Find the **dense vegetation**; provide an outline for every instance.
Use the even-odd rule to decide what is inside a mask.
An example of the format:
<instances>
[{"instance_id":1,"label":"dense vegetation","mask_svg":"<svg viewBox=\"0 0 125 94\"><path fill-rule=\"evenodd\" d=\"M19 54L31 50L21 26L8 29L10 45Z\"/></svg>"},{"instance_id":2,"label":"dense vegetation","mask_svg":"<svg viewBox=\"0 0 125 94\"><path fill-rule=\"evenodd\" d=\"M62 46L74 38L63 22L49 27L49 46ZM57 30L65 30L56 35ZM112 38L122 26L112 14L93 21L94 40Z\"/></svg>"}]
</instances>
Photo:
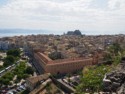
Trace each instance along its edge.
<instances>
[{"instance_id":1,"label":"dense vegetation","mask_svg":"<svg viewBox=\"0 0 125 94\"><path fill-rule=\"evenodd\" d=\"M76 90L78 94L84 94L86 92L92 93L97 92L103 90L103 81L102 83L105 74L108 72L109 72L115 68L120 62L121 61L121 57L125 55L124 54L123 52L124 52L122 48L118 43L114 43L114 44L110 46L107 50L108 53L105 55L104 60L104 61L108 62L106 61L110 61L112 62L111 65L102 64L100 65L85 67L83 70L83 74L81 76L81 84L80 84L75 88L78 90Z\"/></svg>"},{"instance_id":2,"label":"dense vegetation","mask_svg":"<svg viewBox=\"0 0 125 94\"><path fill-rule=\"evenodd\" d=\"M19 94L29 94L31 92L27 89L22 92Z\"/></svg>"},{"instance_id":3,"label":"dense vegetation","mask_svg":"<svg viewBox=\"0 0 125 94\"><path fill-rule=\"evenodd\" d=\"M15 59L14 56L10 55L8 55L4 60L4 67L11 65L14 63L15 63Z\"/></svg>"},{"instance_id":4,"label":"dense vegetation","mask_svg":"<svg viewBox=\"0 0 125 94\"><path fill-rule=\"evenodd\" d=\"M14 74L10 72L6 73L3 77L0 78L0 82L1 86L2 84L6 85L10 84L10 81L13 80Z\"/></svg>"},{"instance_id":5,"label":"dense vegetation","mask_svg":"<svg viewBox=\"0 0 125 94\"><path fill-rule=\"evenodd\" d=\"M53 53L49 54L49 58L51 58L53 60L60 59L64 59L64 55L60 52L54 51L56 52L51 52Z\"/></svg>"},{"instance_id":6,"label":"dense vegetation","mask_svg":"<svg viewBox=\"0 0 125 94\"><path fill-rule=\"evenodd\" d=\"M7 52L7 56L8 57L4 58L4 67L6 67L13 64L19 59L21 51L18 49L14 49L12 50L8 50Z\"/></svg>"},{"instance_id":7,"label":"dense vegetation","mask_svg":"<svg viewBox=\"0 0 125 94\"><path fill-rule=\"evenodd\" d=\"M32 67L28 66L26 69L26 73L28 74L32 74L33 76L34 70Z\"/></svg>"},{"instance_id":8,"label":"dense vegetation","mask_svg":"<svg viewBox=\"0 0 125 94\"><path fill-rule=\"evenodd\" d=\"M20 57L21 52L20 49L15 49L11 50L8 50L7 52L5 51L2 52L6 53L5 52L7 53L7 55L3 60L2 56L0 56L0 60L4 62L4 63L1 67L0 65L0 70L2 70L11 65L15 63Z\"/></svg>"},{"instance_id":9,"label":"dense vegetation","mask_svg":"<svg viewBox=\"0 0 125 94\"><path fill-rule=\"evenodd\" d=\"M27 78L28 74L27 76L26 69L27 67L25 62L22 62L15 68L13 73L16 75L17 75L17 80L20 80L24 78Z\"/></svg>"},{"instance_id":10,"label":"dense vegetation","mask_svg":"<svg viewBox=\"0 0 125 94\"><path fill-rule=\"evenodd\" d=\"M33 74L33 72L34 72L32 68L26 66L26 62L20 62L20 64L16 66L16 67L13 71L9 72L7 72L4 76L0 78L0 83L6 85L10 84L10 80L11 82L16 74L17 78L15 82L18 82L22 79L24 79L28 77L30 75L28 74ZM27 72L27 70L28 70L28 71Z\"/></svg>"},{"instance_id":11,"label":"dense vegetation","mask_svg":"<svg viewBox=\"0 0 125 94\"><path fill-rule=\"evenodd\" d=\"M77 93L82 94L84 92L90 92L88 93L92 92L91 93L95 92L99 92L97 91L102 90L103 87L102 80L104 77L105 73L109 72L110 70L110 66L100 65L102 66L85 67L83 71L83 74L81 78L81 83L77 88Z\"/></svg>"},{"instance_id":12,"label":"dense vegetation","mask_svg":"<svg viewBox=\"0 0 125 94\"><path fill-rule=\"evenodd\" d=\"M7 53L7 55L11 55L15 57L20 57L20 53L21 53L20 49L11 49L13 50L8 50Z\"/></svg>"}]
</instances>

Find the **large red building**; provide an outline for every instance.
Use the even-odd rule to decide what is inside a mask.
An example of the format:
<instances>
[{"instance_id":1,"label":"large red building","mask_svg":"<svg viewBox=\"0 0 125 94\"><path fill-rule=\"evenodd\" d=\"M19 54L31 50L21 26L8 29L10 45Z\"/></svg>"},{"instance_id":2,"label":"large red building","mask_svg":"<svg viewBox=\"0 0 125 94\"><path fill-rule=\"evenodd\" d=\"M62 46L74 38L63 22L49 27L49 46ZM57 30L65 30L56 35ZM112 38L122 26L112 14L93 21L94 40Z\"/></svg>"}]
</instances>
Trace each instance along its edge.
<instances>
[{"instance_id":1,"label":"large red building","mask_svg":"<svg viewBox=\"0 0 125 94\"><path fill-rule=\"evenodd\" d=\"M56 60L52 60L47 56L40 52L36 52L35 51L34 56L37 61L38 64L39 62L39 67L41 67L45 73L57 74L58 73L70 73L75 71L78 70L82 69L84 66L97 64L98 62L98 61L97 57L89 58L74 58L66 59Z\"/></svg>"}]
</instances>

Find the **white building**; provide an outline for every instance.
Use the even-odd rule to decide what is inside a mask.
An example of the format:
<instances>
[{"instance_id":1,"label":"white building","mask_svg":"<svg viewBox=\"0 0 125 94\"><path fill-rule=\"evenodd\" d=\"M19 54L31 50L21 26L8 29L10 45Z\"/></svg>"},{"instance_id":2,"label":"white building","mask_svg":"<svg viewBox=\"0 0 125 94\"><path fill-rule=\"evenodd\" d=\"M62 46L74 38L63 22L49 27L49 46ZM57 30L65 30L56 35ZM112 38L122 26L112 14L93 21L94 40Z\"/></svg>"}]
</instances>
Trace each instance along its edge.
<instances>
[{"instance_id":1,"label":"white building","mask_svg":"<svg viewBox=\"0 0 125 94\"><path fill-rule=\"evenodd\" d=\"M7 41L0 41L0 49L3 50L8 50L9 48L10 43Z\"/></svg>"}]
</instances>

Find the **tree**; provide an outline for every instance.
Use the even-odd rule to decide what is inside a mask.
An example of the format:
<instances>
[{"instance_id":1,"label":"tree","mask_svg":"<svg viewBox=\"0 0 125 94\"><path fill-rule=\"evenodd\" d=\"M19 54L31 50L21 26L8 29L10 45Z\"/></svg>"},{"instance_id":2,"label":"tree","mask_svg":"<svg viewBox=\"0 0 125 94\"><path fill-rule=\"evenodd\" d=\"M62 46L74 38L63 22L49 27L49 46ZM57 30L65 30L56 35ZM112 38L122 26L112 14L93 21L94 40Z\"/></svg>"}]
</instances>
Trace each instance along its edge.
<instances>
[{"instance_id":1,"label":"tree","mask_svg":"<svg viewBox=\"0 0 125 94\"><path fill-rule=\"evenodd\" d=\"M23 74L18 74L17 77L18 81L19 80L23 79Z\"/></svg>"},{"instance_id":2,"label":"tree","mask_svg":"<svg viewBox=\"0 0 125 94\"><path fill-rule=\"evenodd\" d=\"M110 71L110 66L107 66L103 65L101 66L97 67L99 66L94 67L96 66L92 67L88 67L84 69L86 70L83 70L83 74L84 73L82 77L81 78L81 83L78 85L76 90L78 91L76 92L80 92L77 94L83 94L81 93L85 94L82 92L88 92L93 94L93 92L98 92L102 90L103 86L102 81L104 77L105 74Z\"/></svg>"},{"instance_id":3,"label":"tree","mask_svg":"<svg viewBox=\"0 0 125 94\"><path fill-rule=\"evenodd\" d=\"M52 88L50 83L47 83L46 87L47 93L47 94L51 94L51 92Z\"/></svg>"},{"instance_id":4,"label":"tree","mask_svg":"<svg viewBox=\"0 0 125 94\"><path fill-rule=\"evenodd\" d=\"M53 60L60 59L64 59L64 55L60 52L54 51L56 52L51 52L53 53L49 54L49 58L51 58Z\"/></svg>"},{"instance_id":5,"label":"tree","mask_svg":"<svg viewBox=\"0 0 125 94\"><path fill-rule=\"evenodd\" d=\"M15 57L20 57L20 55L21 51L18 49L13 49L8 51L7 50L7 55L11 55Z\"/></svg>"},{"instance_id":6,"label":"tree","mask_svg":"<svg viewBox=\"0 0 125 94\"><path fill-rule=\"evenodd\" d=\"M33 76L34 70L32 67L27 67L26 70L27 75L28 74L32 74Z\"/></svg>"},{"instance_id":7,"label":"tree","mask_svg":"<svg viewBox=\"0 0 125 94\"><path fill-rule=\"evenodd\" d=\"M2 57L0 54L0 59L1 61Z\"/></svg>"},{"instance_id":8,"label":"tree","mask_svg":"<svg viewBox=\"0 0 125 94\"><path fill-rule=\"evenodd\" d=\"M108 53L109 52L107 55L106 57L105 55L105 58L113 61L113 64L117 65L118 64L121 62L121 59L124 54L123 48L122 48L120 44L116 42L117 43L113 43L108 49Z\"/></svg>"},{"instance_id":9,"label":"tree","mask_svg":"<svg viewBox=\"0 0 125 94\"><path fill-rule=\"evenodd\" d=\"M10 84L10 80L8 79L3 79L3 84L6 85Z\"/></svg>"},{"instance_id":10,"label":"tree","mask_svg":"<svg viewBox=\"0 0 125 94\"><path fill-rule=\"evenodd\" d=\"M15 62L15 58L12 56L11 55L7 56L4 60L4 66L8 66L14 63Z\"/></svg>"},{"instance_id":11,"label":"tree","mask_svg":"<svg viewBox=\"0 0 125 94\"><path fill-rule=\"evenodd\" d=\"M29 94L31 92L27 89L25 90L20 94Z\"/></svg>"},{"instance_id":12,"label":"tree","mask_svg":"<svg viewBox=\"0 0 125 94\"><path fill-rule=\"evenodd\" d=\"M119 43L112 43L114 44L110 46L108 50L109 50L109 52L115 55L118 55L120 51L120 53L122 53L122 49L123 50Z\"/></svg>"}]
</instances>

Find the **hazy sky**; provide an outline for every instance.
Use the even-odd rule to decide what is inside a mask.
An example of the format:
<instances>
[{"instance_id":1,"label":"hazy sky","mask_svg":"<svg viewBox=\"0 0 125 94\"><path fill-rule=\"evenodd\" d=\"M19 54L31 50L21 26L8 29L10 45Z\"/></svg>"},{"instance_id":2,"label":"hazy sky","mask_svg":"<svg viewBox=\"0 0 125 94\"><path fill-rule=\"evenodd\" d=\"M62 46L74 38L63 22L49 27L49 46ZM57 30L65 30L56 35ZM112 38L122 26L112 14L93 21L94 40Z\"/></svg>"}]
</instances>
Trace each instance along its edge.
<instances>
[{"instance_id":1,"label":"hazy sky","mask_svg":"<svg viewBox=\"0 0 125 94\"><path fill-rule=\"evenodd\" d=\"M125 0L0 0L0 28L12 28L31 29L44 29L46 30L55 31L55 33L65 32L69 30L79 29L83 32L81 33L98 34L108 34L121 33L125 33Z\"/></svg>"}]
</instances>

